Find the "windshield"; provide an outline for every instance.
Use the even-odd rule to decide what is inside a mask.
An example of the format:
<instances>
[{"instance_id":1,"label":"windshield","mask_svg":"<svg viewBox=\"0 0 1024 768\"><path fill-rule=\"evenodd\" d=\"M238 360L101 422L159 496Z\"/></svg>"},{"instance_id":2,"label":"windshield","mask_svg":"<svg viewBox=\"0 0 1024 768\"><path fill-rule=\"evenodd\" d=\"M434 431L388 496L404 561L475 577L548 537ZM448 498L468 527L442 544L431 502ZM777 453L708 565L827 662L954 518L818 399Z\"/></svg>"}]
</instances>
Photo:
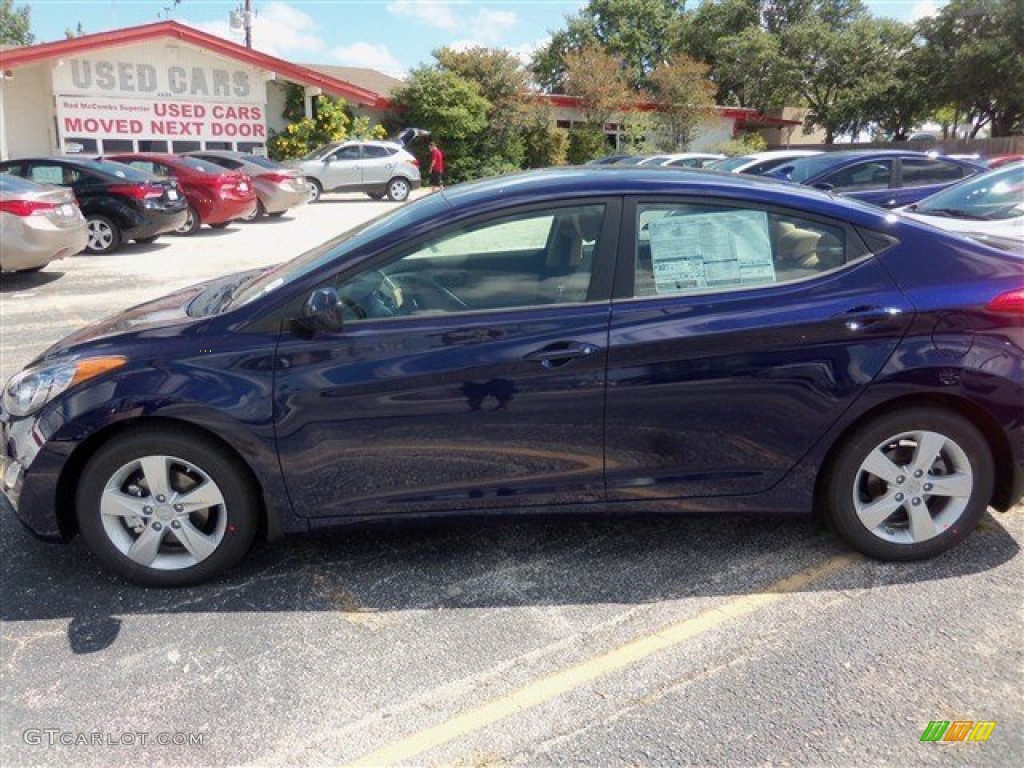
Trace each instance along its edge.
<instances>
[{"instance_id":1,"label":"windshield","mask_svg":"<svg viewBox=\"0 0 1024 768\"><path fill-rule=\"evenodd\" d=\"M196 157L180 156L179 159L182 164L193 170L202 173L214 175L219 175L224 174L225 169L221 166L211 162Z\"/></svg>"},{"instance_id":2,"label":"windshield","mask_svg":"<svg viewBox=\"0 0 1024 768\"><path fill-rule=\"evenodd\" d=\"M371 242L395 233L408 226L413 226L420 221L433 222L450 206L442 194L433 194L395 210L385 213L306 252L292 260L278 265L262 273L257 277L236 287L220 306L220 309L235 308L301 279L331 262L340 262Z\"/></svg>"},{"instance_id":3,"label":"windshield","mask_svg":"<svg viewBox=\"0 0 1024 768\"><path fill-rule=\"evenodd\" d=\"M706 167L716 170L728 172L733 171L742 166L743 166L756 159L753 156L744 156L732 157L711 163Z\"/></svg>"},{"instance_id":4,"label":"windshield","mask_svg":"<svg viewBox=\"0 0 1024 768\"><path fill-rule=\"evenodd\" d=\"M280 163L265 157L258 155L246 155L244 159L248 162L264 168L275 170L280 170L284 168Z\"/></svg>"},{"instance_id":5,"label":"windshield","mask_svg":"<svg viewBox=\"0 0 1024 768\"><path fill-rule=\"evenodd\" d=\"M332 151L342 144L339 142L334 143L319 147L310 152L302 157L301 160L303 161L319 159Z\"/></svg>"},{"instance_id":6,"label":"windshield","mask_svg":"<svg viewBox=\"0 0 1024 768\"><path fill-rule=\"evenodd\" d=\"M953 213L985 220L1002 220L1024 216L1024 164L1019 164L975 177L935 194L918 204L915 210L919 213L935 212L940 215Z\"/></svg>"}]
</instances>

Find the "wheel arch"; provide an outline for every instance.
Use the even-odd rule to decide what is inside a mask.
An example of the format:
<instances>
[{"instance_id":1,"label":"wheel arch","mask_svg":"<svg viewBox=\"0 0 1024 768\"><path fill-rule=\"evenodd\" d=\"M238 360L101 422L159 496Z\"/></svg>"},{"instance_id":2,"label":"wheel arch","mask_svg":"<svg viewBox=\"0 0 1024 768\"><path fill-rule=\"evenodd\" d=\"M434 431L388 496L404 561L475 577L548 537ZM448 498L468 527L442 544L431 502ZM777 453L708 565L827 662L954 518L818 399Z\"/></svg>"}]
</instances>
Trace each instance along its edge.
<instances>
[{"instance_id":1,"label":"wheel arch","mask_svg":"<svg viewBox=\"0 0 1024 768\"><path fill-rule=\"evenodd\" d=\"M994 419L982 408L968 399L953 395L938 393L926 393L901 396L877 405L864 413L846 427L832 444L821 463L822 470L817 474L814 493L814 517L819 520L823 519L824 497L836 455L850 436L868 422L904 408L935 407L955 413L965 418L980 431L991 452L995 471L995 482L990 505L1000 510L1006 510L1012 503L1014 488L1014 473L1012 451L1005 434Z\"/></svg>"},{"instance_id":2,"label":"wheel arch","mask_svg":"<svg viewBox=\"0 0 1024 768\"><path fill-rule=\"evenodd\" d=\"M128 419L111 424L99 430L77 445L65 464L57 480L55 494L57 520L62 540L70 540L78 531L76 501L76 490L83 471L89 460L100 447L127 433L173 429L182 433L188 433L214 444L228 456L248 479L256 490L259 507L257 536L265 540L277 538L281 533L279 513L258 474L240 451L215 432L191 422L163 416L153 416Z\"/></svg>"}]
</instances>

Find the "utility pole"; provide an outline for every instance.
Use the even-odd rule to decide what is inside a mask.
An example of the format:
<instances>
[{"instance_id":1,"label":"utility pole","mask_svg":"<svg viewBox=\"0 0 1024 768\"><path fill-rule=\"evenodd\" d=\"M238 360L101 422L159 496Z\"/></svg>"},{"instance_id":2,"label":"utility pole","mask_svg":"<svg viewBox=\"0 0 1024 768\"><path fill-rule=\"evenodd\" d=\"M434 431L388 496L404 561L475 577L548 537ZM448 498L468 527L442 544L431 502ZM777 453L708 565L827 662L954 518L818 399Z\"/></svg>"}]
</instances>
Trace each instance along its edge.
<instances>
[{"instance_id":1,"label":"utility pole","mask_svg":"<svg viewBox=\"0 0 1024 768\"><path fill-rule=\"evenodd\" d=\"M244 14L245 24L245 44L247 48L252 49L252 0L245 0L245 9Z\"/></svg>"},{"instance_id":2,"label":"utility pole","mask_svg":"<svg viewBox=\"0 0 1024 768\"><path fill-rule=\"evenodd\" d=\"M245 46L250 49L252 48L252 21L253 17L252 4L252 0L244 0L244 3L239 5L236 10L230 12L229 17L229 23L232 30L236 31L240 30L244 30Z\"/></svg>"}]
</instances>

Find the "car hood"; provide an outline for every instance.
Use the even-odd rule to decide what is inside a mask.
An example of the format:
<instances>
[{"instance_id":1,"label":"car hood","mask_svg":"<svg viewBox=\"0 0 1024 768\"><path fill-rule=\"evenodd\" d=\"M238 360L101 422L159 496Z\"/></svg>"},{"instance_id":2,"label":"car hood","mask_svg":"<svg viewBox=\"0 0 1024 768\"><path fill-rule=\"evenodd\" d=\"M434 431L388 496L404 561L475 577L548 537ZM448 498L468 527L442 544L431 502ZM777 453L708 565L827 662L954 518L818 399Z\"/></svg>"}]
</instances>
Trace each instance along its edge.
<instances>
[{"instance_id":1,"label":"car hood","mask_svg":"<svg viewBox=\"0 0 1024 768\"><path fill-rule=\"evenodd\" d=\"M250 277L260 274L263 270L249 270L197 284L125 310L94 323L64 338L47 349L37 360L41 361L55 357L75 354L82 346L91 345L94 341L144 332L148 332L149 337L177 336L183 326L204 320L212 312L189 310L193 303L207 303Z\"/></svg>"}]
</instances>

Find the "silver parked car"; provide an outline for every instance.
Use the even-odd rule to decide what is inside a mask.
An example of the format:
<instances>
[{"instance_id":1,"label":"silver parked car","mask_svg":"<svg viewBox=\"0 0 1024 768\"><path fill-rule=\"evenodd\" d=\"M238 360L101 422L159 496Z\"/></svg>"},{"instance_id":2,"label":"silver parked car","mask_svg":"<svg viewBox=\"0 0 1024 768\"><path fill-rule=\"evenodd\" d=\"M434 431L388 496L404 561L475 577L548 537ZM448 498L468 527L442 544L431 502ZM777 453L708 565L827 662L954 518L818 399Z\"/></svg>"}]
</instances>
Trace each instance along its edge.
<instances>
[{"instance_id":1,"label":"silver parked car","mask_svg":"<svg viewBox=\"0 0 1024 768\"><path fill-rule=\"evenodd\" d=\"M311 201L317 201L323 192L341 191L350 192L364 192L374 199L386 198L400 202L406 200L411 192L421 186L419 163L414 156L397 143L384 141L346 141L326 145L315 150L299 160L288 163L289 167L297 169L307 177L311 187L309 195Z\"/></svg>"},{"instance_id":2,"label":"silver parked car","mask_svg":"<svg viewBox=\"0 0 1024 768\"><path fill-rule=\"evenodd\" d=\"M89 238L88 226L71 189L37 183L8 174L0 174L0 272L27 272L40 270L51 261L78 253L85 248Z\"/></svg>"},{"instance_id":3,"label":"silver parked car","mask_svg":"<svg viewBox=\"0 0 1024 768\"><path fill-rule=\"evenodd\" d=\"M249 176L257 193L258 205L251 215L243 217L242 221L252 221L265 214L274 217L280 216L291 209L305 204L310 196L309 188L304 175L275 161L259 155L227 150L198 150L184 154L202 159Z\"/></svg>"}]
</instances>

